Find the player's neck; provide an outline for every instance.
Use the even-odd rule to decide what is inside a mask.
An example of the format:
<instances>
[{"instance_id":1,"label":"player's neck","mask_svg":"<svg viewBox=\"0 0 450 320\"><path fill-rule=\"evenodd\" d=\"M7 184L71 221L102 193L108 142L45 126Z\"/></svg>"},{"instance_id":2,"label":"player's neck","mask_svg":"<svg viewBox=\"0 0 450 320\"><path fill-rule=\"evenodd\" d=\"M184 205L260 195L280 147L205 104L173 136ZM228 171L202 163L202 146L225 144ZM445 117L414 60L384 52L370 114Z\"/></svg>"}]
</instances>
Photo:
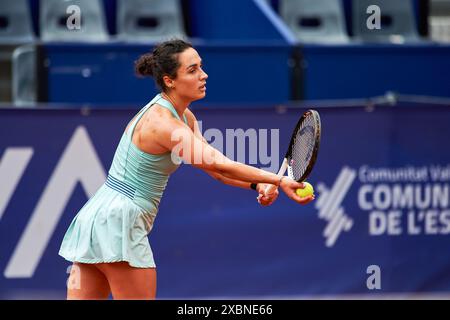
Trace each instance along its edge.
<instances>
[{"instance_id":1,"label":"player's neck","mask_svg":"<svg viewBox=\"0 0 450 320\"><path fill-rule=\"evenodd\" d=\"M177 95L173 93L169 93L162 92L162 96L171 103L177 112L180 117L183 115L185 110L189 107L190 101L186 101Z\"/></svg>"}]
</instances>

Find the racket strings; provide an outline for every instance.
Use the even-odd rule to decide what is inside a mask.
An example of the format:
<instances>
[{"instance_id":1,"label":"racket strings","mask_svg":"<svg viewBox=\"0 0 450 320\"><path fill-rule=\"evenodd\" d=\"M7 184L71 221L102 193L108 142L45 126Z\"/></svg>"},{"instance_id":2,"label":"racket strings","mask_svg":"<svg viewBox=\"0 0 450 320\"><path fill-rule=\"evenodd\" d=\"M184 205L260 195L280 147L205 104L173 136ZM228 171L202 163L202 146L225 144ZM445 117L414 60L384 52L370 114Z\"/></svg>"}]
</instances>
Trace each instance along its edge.
<instances>
[{"instance_id":1,"label":"racket strings","mask_svg":"<svg viewBox=\"0 0 450 320\"><path fill-rule=\"evenodd\" d=\"M296 133L292 146L290 163L289 164L289 173L293 179L298 180L303 176L307 169L314 151L315 144L316 128L316 123L313 116L307 116L299 127Z\"/></svg>"}]
</instances>

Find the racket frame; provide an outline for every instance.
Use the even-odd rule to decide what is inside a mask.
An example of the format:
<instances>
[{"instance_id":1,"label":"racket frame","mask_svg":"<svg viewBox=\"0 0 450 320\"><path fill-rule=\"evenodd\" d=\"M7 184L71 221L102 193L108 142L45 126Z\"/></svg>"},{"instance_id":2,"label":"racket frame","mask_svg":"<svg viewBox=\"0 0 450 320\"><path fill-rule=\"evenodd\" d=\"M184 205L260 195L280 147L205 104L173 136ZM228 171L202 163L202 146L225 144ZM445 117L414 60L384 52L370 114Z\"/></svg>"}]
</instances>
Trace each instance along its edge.
<instances>
[{"instance_id":1,"label":"racket frame","mask_svg":"<svg viewBox=\"0 0 450 320\"><path fill-rule=\"evenodd\" d=\"M285 157L288 163L288 168L287 166L289 176L298 182L304 181L311 173L317 159L320 144L321 132L321 123L319 114L317 111L310 109L304 113L297 123L292 135L290 143L287 151ZM296 138L296 134L298 131L305 118L310 115L311 114L315 123L315 130L314 134L315 140L314 149L313 149L311 158L305 171L302 176L298 179L294 179L294 177L289 172L292 170L288 162L292 159L292 149Z\"/></svg>"}]
</instances>

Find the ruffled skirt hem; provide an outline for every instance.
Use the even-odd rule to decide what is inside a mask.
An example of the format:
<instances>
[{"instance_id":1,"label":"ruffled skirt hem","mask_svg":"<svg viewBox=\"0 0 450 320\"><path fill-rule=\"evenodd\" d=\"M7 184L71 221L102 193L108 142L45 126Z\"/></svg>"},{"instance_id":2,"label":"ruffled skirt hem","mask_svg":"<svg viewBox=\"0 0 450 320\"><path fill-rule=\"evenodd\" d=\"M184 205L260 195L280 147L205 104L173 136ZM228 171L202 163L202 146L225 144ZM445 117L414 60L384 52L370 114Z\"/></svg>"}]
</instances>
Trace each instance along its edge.
<instances>
[{"instance_id":1,"label":"ruffled skirt hem","mask_svg":"<svg viewBox=\"0 0 450 320\"><path fill-rule=\"evenodd\" d=\"M130 266L138 268L154 268L155 264L152 251L148 239L148 234L151 228L149 221L153 219L149 214L129 198L105 185L103 185L96 193L83 207L73 219L65 235L58 253L68 261L84 263L110 263L124 261L128 262Z\"/></svg>"}]
</instances>

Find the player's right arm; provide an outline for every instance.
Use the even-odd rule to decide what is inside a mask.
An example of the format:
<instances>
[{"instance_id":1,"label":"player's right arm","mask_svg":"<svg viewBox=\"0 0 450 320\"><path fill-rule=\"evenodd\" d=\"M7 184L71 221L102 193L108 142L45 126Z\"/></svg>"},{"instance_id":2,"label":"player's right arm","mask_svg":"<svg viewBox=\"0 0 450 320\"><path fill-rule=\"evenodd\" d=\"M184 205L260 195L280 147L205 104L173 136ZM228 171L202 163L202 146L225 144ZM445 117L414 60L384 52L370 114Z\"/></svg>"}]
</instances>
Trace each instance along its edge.
<instances>
[{"instance_id":1,"label":"player's right arm","mask_svg":"<svg viewBox=\"0 0 450 320\"><path fill-rule=\"evenodd\" d=\"M204 140L194 135L193 131L184 123L174 118L170 118L160 122L154 134L156 134L158 143L172 153L173 158L179 157L186 163L206 171L215 172L231 179L249 181L255 183L266 183L280 186L289 198L301 204L305 204L311 201L313 198L300 198L295 192L296 189L303 188L303 185L287 177L281 179L275 174L231 160L209 144Z\"/></svg>"}]
</instances>

